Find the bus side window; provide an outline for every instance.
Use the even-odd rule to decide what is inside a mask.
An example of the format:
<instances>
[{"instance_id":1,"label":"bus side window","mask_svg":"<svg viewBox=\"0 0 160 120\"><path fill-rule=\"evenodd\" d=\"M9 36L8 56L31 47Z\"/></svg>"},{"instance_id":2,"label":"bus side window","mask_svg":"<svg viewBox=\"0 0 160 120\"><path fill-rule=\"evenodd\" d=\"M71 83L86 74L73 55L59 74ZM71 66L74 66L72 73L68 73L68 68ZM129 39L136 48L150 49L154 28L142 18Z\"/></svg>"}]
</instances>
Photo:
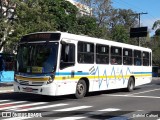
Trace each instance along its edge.
<instances>
[{"instance_id":1,"label":"bus side window","mask_svg":"<svg viewBox=\"0 0 160 120\"><path fill-rule=\"evenodd\" d=\"M143 66L149 66L149 52L144 52L143 50Z\"/></svg>"},{"instance_id":2,"label":"bus side window","mask_svg":"<svg viewBox=\"0 0 160 120\"><path fill-rule=\"evenodd\" d=\"M83 42L78 42L78 57L77 55L78 59L77 57L78 63L80 63L90 64L94 63L94 44L93 43Z\"/></svg>"},{"instance_id":3,"label":"bus side window","mask_svg":"<svg viewBox=\"0 0 160 120\"><path fill-rule=\"evenodd\" d=\"M132 65L132 60L133 62L132 55L132 49L124 48L123 51L123 64L126 65Z\"/></svg>"},{"instance_id":4,"label":"bus side window","mask_svg":"<svg viewBox=\"0 0 160 120\"><path fill-rule=\"evenodd\" d=\"M122 63L122 48L120 47L111 46L111 59L110 63L114 65L121 65Z\"/></svg>"},{"instance_id":5,"label":"bus side window","mask_svg":"<svg viewBox=\"0 0 160 120\"><path fill-rule=\"evenodd\" d=\"M62 44L61 54L60 65L61 70L62 69L67 67L72 66L75 64L75 45L73 44Z\"/></svg>"},{"instance_id":6,"label":"bus side window","mask_svg":"<svg viewBox=\"0 0 160 120\"><path fill-rule=\"evenodd\" d=\"M134 65L139 66L141 66L142 62L142 60L141 56L141 54L142 56L141 51L137 50L134 50Z\"/></svg>"},{"instance_id":7,"label":"bus side window","mask_svg":"<svg viewBox=\"0 0 160 120\"><path fill-rule=\"evenodd\" d=\"M109 46L108 45L96 44L96 63L99 64L109 64Z\"/></svg>"}]
</instances>

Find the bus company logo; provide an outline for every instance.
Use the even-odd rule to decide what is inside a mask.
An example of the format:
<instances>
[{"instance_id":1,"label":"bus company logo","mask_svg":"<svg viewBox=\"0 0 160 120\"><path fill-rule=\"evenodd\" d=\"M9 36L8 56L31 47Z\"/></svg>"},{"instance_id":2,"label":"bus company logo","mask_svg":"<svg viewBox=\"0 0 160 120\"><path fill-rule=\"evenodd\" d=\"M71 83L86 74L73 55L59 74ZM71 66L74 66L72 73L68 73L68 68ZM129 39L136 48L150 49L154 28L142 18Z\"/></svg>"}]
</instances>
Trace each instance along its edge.
<instances>
[{"instance_id":1,"label":"bus company logo","mask_svg":"<svg viewBox=\"0 0 160 120\"><path fill-rule=\"evenodd\" d=\"M89 69L89 74L91 75L95 74L95 70L94 66Z\"/></svg>"},{"instance_id":2,"label":"bus company logo","mask_svg":"<svg viewBox=\"0 0 160 120\"><path fill-rule=\"evenodd\" d=\"M12 117L11 112L2 112L2 117Z\"/></svg>"}]
</instances>

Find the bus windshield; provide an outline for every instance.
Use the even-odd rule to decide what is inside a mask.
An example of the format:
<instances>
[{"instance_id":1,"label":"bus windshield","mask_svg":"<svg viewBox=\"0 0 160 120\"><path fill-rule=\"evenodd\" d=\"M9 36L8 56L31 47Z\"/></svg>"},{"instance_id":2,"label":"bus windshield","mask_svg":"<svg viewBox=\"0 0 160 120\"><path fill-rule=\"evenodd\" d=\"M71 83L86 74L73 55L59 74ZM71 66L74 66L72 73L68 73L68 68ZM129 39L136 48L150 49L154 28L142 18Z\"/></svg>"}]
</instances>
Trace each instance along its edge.
<instances>
[{"instance_id":1,"label":"bus windshield","mask_svg":"<svg viewBox=\"0 0 160 120\"><path fill-rule=\"evenodd\" d=\"M54 72L54 71L56 67L57 60L58 44L59 43L56 42L52 43L48 43L50 44L44 43L34 43L20 44L19 49L18 47L17 60L17 72L37 73L47 73Z\"/></svg>"}]
</instances>

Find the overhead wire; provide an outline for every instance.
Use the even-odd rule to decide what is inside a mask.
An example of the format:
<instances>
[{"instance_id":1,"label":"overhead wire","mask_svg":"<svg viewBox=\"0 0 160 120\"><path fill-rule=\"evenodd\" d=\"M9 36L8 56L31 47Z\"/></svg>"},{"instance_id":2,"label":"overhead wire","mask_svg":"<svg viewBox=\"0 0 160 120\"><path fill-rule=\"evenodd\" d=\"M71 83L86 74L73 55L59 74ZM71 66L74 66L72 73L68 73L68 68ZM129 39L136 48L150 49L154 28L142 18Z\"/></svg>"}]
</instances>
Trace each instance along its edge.
<instances>
[{"instance_id":1,"label":"overhead wire","mask_svg":"<svg viewBox=\"0 0 160 120\"><path fill-rule=\"evenodd\" d=\"M118 4L116 3L120 4L122 7L122 4L126 7L134 11L134 12L138 11L142 11L149 12L142 9L137 6L134 5L122 0L111 0L115 3L113 4ZM147 21L150 21L150 23L155 23L153 22L157 21L157 17L156 19L153 15L150 14L152 13L148 13L148 14L143 16L143 18L146 18L146 16L151 18L148 19L147 17ZM142 23L146 23L147 22L143 19L141 19L142 21ZM150 24L149 28L151 29L153 25L151 26ZM118 6L119 5L117 5L117 6ZM148 25L148 22L147 23Z\"/></svg>"}]
</instances>

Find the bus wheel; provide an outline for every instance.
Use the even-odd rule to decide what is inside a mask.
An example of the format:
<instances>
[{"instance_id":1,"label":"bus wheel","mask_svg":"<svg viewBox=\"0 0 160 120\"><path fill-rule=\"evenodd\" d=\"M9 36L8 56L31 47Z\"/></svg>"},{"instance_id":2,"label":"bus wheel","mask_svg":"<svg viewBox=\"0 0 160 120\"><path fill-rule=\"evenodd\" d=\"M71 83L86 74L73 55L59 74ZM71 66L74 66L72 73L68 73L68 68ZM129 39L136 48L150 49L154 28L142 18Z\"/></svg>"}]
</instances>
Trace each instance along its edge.
<instances>
[{"instance_id":1,"label":"bus wheel","mask_svg":"<svg viewBox=\"0 0 160 120\"><path fill-rule=\"evenodd\" d=\"M75 97L78 99L80 99L84 97L86 93L86 89L87 91L86 86L86 82L83 80L81 80L77 83Z\"/></svg>"},{"instance_id":2,"label":"bus wheel","mask_svg":"<svg viewBox=\"0 0 160 120\"><path fill-rule=\"evenodd\" d=\"M132 77L130 77L128 83L127 87L127 91L130 92L134 90L135 85L134 78Z\"/></svg>"}]
</instances>

